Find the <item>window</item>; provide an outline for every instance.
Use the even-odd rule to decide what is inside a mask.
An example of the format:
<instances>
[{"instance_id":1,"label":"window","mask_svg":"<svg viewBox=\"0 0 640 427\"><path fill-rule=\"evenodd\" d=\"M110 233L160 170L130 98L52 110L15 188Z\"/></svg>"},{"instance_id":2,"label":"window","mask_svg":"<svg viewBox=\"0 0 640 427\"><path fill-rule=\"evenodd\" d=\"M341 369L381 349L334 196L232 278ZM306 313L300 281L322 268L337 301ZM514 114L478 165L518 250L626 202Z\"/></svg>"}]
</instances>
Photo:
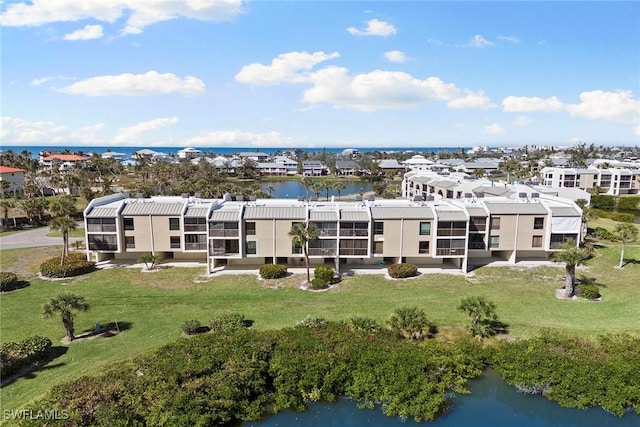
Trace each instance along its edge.
<instances>
[{"instance_id":1,"label":"window","mask_svg":"<svg viewBox=\"0 0 640 427\"><path fill-rule=\"evenodd\" d=\"M374 244L373 248L374 254L383 254L384 250L384 242L380 241L376 242L374 242Z\"/></svg>"},{"instance_id":2,"label":"window","mask_svg":"<svg viewBox=\"0 0 640 427\"><path fill-rule=\"evenodd\" d=\"M484 217L472 217L470 220L469 228L470 232L484 232L486 228L486 220L488 220Z\"/></svg>"},{"instance_id":3,"label":"window","mask_svg":"<svg viewBox=\"0 0 640 427\"><path fill-rule=\"evenodd\" d=\"M133 236L126 236L125 239L125 248L130 249L135 248L135 237Z\"/></svg>"},{"instance_id":4,"label":"window","mask_svg":"<svg viewBox=\"0 0 640 427\"><path fill-rule=\"evenodd\" d=\"M206 231L206 218L190 217L192 218L184 218L184 230L187 232L202 232Z\"/></svg>"},{"instance_id":5,"label":"window","mask_svg":"<svg viewBox=\"0 0 640 427\"><path fill-rule=\"evenodd\" d=\"M169 218L169 230L176 231L176 230L180 230L180 219L178 218Z\"/></svg>"},{"instance_id":6,"label":"window","mask_svg":"<svg viewBox=\"0 0 640 427\"><path fill-rule=\"evenodd\" d=\"M300 245L292 244L292 254L302 254L302 247Z\"/></svg>"},{"instance_id":7,"label":"window","mask_svg":"<svg viewBox=\"0 0 640 427\"><path fill-rule=\"evenodd\" d=\"M177 247L178 249L181 247L180 236L170 236L170 248L176 249Z\"/></svg>"},{"instance_id":8,"label":"window","mask_svg":"<svg viewBox=\"0 0 640 427\"><path fill-rule=\"evenodd\" d=\"M134 218L124 218L124 229L127 230L134 230Z\"/></svg>"},{"instance_id":9,"label":"window","mask_svg":"<svg viewBox=\"0 0 640 427\"><path fill-rule=\"evenodd\" d=\"M544 217L535 217L534 220L534 229L539 230L539 229L543 229L544 225Z\"/></svg>"},{"instance_id":10,"label":"window","mask_svg":"<svg viewBox=\"0 0 640 427\"><path fill-rule=\"evenodd\" d=\"M532 237L532 247L537 248L541 248L542 246L543 238L541 235L537 235Z\"/></svg>"},{"instance_id":11,"label":"window","mask_svg":"<svg viewBox=\"0 0 640 427\"><path fill-rule=\"evenodd\" d=\"M374 222L374 234L376 235L380 235L384 234L384 222Z\"/></svg>"},{"instance_id":12,"label":"window","mask_svg":"<svg viewBox=\"0 0 640 427\"><path fill-rule=\"evenodd\" d=\"M247 222L245 223L246 235L255 235L256 233L256 223L254 222Z\"/></svg>"},{"instance_id":13,"label":"window","mask_svg":"<svg viewBox=\"0 0 640 427\"><path fill-rule=\"evenodd\" d=\"M431 223L429 222L420 222L419 230L419 234L422 235L430 235Z\"/></svg>"},{"instance_id":14,"label":"window","mask_svg":"<svg viewBox=\"0 0 640 427\"><path fill-rule=\"evenodd\" d=\"M245 251L247 255L253 255L257 254L257 242L255 241L247 241L245 244Z\"/></svg>"},{"instance_id":15,"label":"window","mask_svg":"<svg viewBox=\"0 0 640 427\"><path fill-rule=\"evenodd\" d=\"M112 251L117 251L118 247L117 236L114 234L89 234L88 237L89 250Z\"/></svg>"},{"instance_id":16,"label":"window","mask_svg":"<svg viewBox=\"0 0 640 427\"><path fill-rule=\"evenodd\" d=\"M87 232L116 232L116 223L115 218L87 218Z\"/></svg>"},{"instance_id":17,"label":"window","mask_svg":"<svg viewBox=\"0 0 640 427\"><path fill-rule=\"evenodd\" d=\"M499 242L499 236L490 236L490 240L489 245L490 248L495 248L499 247L500 243Z\"/></svg>"},{"instance_id":18,"label":"window","mask_svg":"<svg viewBox=\"0 0 640 427\"><path fill-rule=\"evenodd\" d=\"M185 234L185 250L207 250L207 240L206 235L202 234Z\"/></svg>"},{"instance_id":19,"label":"window","mask_svg":"<svg viewBox=\"0 0 640 427\"><path fill-rule=\"evenodd\" d=\"M491 218L491 230L499 230L500 228L500 224L501 220L500 217L495 217Z\"/></svg>"},{"instance_id":20,"label":"window","mask_svg":"<svg viewBox=\"0 0 640 427\"><path fill-rule=\"evenodd\" d=\"M420 241L419 244L419 254L428 254L429 252L429 241Z\"/></svg>"}]
</instances>

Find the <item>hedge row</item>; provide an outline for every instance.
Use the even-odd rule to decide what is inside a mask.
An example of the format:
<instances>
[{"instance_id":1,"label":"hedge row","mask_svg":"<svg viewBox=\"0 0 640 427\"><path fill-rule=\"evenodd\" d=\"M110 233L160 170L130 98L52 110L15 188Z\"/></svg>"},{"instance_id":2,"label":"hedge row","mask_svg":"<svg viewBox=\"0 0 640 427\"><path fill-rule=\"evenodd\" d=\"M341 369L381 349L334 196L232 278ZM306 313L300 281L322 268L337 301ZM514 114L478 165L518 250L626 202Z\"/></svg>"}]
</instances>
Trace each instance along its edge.
<instances>
[{"instance_id":1,"label":"hedge row","mask_svg":"<svg viewBox=\"0 0 640 427\"><path fill-rule=\"evenodd\" d=\"M61 257L54 257L43 262L40 266L40 271L42 275L46 277L57 278L72 277L88 273L95 270L95 262L87 261L84 254L78 253L70 253L65 259L64 263L61 266Z\"/></svg>"},{"instance_id":2,"label":"hedge row","mask_svg":"<svg viewBox=\"0 0 640 427\"><path fill-rule=\"evenodd\" d=\"M632 223L635 222L635 217L633 214L629 213L618 212L599 209L594 209L591 211L599 217L611 219L615 221Z\"/></svg>"},{"instance_id":3,"label":"hedge row","mask_svg":"<svg viewBox=\"0 0 640 427\"><path fill-rule=\"evenodd\" d=\"M18 278L15 273L9 272L0 272L0 291L3 292L10 291L16 289L18 282Z\"/></svg>"},{"instance_id":4,"label":"hedge row","mask_svg":"<svg viewBox=\"0 0 640 427\"><path fill-rule=\"evenodd\" d=\"M14 374L20 370L34 363L45 359L48 352L52 346L52 341L48 338L40 336L32 336L20 342L6 342L0 346L0 376L5 378Z\"/></svg>"},{"instance_id":5,"label":"hedge row","mask_svg":"<svg viewBox=\"0 0 640 427\"><path fill-rule=\"evenodd\" d=\"M285 277L288 269L284 266L276 264L264 264L259 268L259 272L260 276L264 279L273 279Z\"/></svg>"},{"instance_id":6,"label":"hedge row","mask_svg":"<svg viewBox=\"0 0 640 427\"><path fill-rule=\"evenodd\" d=\"M417 276L418 272L416 264L404 263L394 264L388 266L388 271L389 275L393 278L405 278Z\"/></svg>"},{"instance_id":7,"label":"hedge row","mask_svg":"<svg viewBox=\"0 0 640 427\"><path fill-rule=\"evenodd\" d=\"M592 208L606 210L636 211L636 212L640 211L640 198L632 196L624 197L618 197L610 195L592 195L590 205Z\"/></svg>"}]
</instances>

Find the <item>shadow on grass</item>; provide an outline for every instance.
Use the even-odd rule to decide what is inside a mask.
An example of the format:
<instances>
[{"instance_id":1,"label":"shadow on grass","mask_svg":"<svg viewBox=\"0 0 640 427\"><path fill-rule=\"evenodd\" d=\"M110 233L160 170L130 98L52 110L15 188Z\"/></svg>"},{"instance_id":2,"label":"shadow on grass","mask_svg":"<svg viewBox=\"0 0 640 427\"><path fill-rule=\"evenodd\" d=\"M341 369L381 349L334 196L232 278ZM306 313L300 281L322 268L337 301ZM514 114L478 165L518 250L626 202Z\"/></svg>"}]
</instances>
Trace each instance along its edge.
<instances>
[{"instance_id":1,"label":"shadow on grass","mask_svg":"<svg viewBox=\"0 0 640 427\"><path fill-rule=\"evenodd\" d=\"M640 260L636 259L626 259L626 257L623 261L623 263L622 268L623 268L628 265L633 264L640 264Z\"/></svg>"},{"instance_id":2,"label":"shadow on grass","mask_svg":"<svg viewBox=\"0 0 640 427\"><path fill-rule=\"evenodd\" d=\"M49 349L42 359L32 364L21 369L14 374L2 379L0 384L0 388L3 388L11 384L20 378L31 379L36 378L38 372L57 368L65 365L65 363L48 364L63 355L68 351L68 347L64 346L54 346Z\"/></svg>"},{"instance_id":3,"label":"shadow on grass","mask_svg":"<svg viewBox=\"0 0 640 427\"><path fill-rule=\"evenodd\" d=\"M577 278L576 279L576 287L579 286L583 286L588 285L597 286L601 288L605 288L608 286L599 282L598 282L597 278L593 277L588 277L582 276Z\"/></svg>"},{"instance_id":4,"label":"shadow on grass","mask_svg":"<svg viewBox=\"0 0 640 427\"><path fill-rule=\"evenodd\" d=\"M508 334L509 332L509 325L499 320L494 320L489 322L492 329L496 332L497 335Z\"/></svg>"},{"instance_id":5,"label":"shadow on grass","mask_svg":"<svg viewBox=\"0 0 640 427\"><path fill-rule=\"evenodd\" d=\"M83 330L80 334L75 337L74 341L81 339L87 339L100 336L106 338L114 336L123 331L129 330L134 325L130 322L126 321L116 321L103 324L99 324L99 328L91 328Z\"/></svg>"}]
</instances>

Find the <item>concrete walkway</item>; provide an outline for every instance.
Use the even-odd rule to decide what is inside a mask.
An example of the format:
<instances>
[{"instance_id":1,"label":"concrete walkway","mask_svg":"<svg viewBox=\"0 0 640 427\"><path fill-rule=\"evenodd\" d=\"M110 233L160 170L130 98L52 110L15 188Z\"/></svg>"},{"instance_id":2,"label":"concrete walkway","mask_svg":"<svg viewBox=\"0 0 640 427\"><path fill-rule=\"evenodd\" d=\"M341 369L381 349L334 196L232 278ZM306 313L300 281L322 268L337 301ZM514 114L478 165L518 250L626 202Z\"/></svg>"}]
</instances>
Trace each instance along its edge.
<instances>
[{"instance_id":1,"label":"concrete walkway","mask_svg":"<svg viewBox=\"0 0 640 427\"><path fill-rule=\"evenodd\" d=\"M32 247L47 246L62 246L62 237L49 237L46 235L52 232L47 226L39 228L17 232L9 235L0 237L0 249L8 249ZM70 237L69 240L70 245L75 241L80 241L84 242L84 238L78 238Z\"/></svg>"}]
</instances>

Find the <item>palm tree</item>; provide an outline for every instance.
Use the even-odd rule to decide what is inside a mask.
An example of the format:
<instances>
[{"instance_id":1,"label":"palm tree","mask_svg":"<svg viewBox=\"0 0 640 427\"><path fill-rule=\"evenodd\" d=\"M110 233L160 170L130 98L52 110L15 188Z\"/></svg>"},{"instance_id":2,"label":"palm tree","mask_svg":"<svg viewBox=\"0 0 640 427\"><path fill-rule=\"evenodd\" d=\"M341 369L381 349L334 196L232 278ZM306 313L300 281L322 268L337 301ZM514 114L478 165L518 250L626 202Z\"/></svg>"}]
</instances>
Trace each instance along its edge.
<instances>
[{"instance_id":1,"label":"palm tree","mask_svg":"<svg viewBox=\"0 0 640 427\"><path fill-rule=\"evenodd\" d=\"M314 223L305 223L297 222L292 225L292 227L289 233L293 245L301 247L304 255L307 275L307 283L311 283L310 275L309 258L307 245L309 241L318 239L319 231L317 227Z\"/></svg>"},{"instance_id":2,"label":"palm tree","mask_svg":"<svg viewBox=\"0 0 640 427\"><path fill-rule=\"evenodd\" d=\"M59 313L66 332L67 336L71 342L74 338L74 311L86 311L89 309L89 305L83 296L78 295L66 292L64 292L50 299L43 307L42 315L47 318L52 317L57 313Z\"/></svg>"},{"instance_id":3,"label":"palm tree","mask_svg":"<svg viewBox=\"0 0 640 427\"><path fill-rule=\"evenodd\" d=\"M340 199L341 191L345 189L346 188L346 184L341 180L334 180L332 184L332 188L337 191L338 195L338 200Z\"/></svg>"},{"instance_id":4,"label":"palm tree","mask_svg":"<svg viewBox=\"0 0 640 427\"><path fill-rule=\"evenodd\" d=\"M69 232L76 229L77 225L75 220L69 216L66 215L55 218L50 222L49 226L52 231L59 231L62 233L63 241L63 249L61 258L60 265L64 265L65 258L66 258L69 252Z\"/></svg>"},{"instance_id":5,"label":"palm tree","mask_svg":"<svg viewBox=\"0 0 640 427\"><path fill-rule=\"evenodd\" d=\"M623 268L625 245L628 242L632 242L638 239L638 229L633 224L629 223L620 223L615 227L614 232L615 236L621 241L621 250L619 264L618 268Z\"/></svg>"},{"instance_id":6,"label":"palm tree","mask_svg":"<svg viewBox=\"0 0 640 427\"><path fill-rule=\"evenodd\" d=\"M575 278L576 266L583 264L590 256L590 251L580 248L571 240L562 245L562 250L552 254L552 258L556 261L565 263L566 276L565 287L565 297L570 298L574 296L575 292Z\"/></svg>"},{"instance_id":7,"label":"palm tree","mask_svg":"<svg viewBox=\"0 0 640 427\"><path fill-rule=\"evenodd\" d=\"M422 340L428 334L430 329L432 326L428 320L425 311L415 306L404 306L396 309L387 322L391 329L397 332L406 338L414 340Z\"/></svg>"},{"instance_id":8,"label":"palm tree","mask_svg":"<svg viewBox=\"0 0 640 427\"><path fill-rule=\"evenodd\" d=\"M471 296L463 299L458 309L468 314L470 317L471 322L469 326L469 330L475 337L488 337L496 334L497 331L494 325L497 320L497 316L495 312L496 307L494 303L485 299L484 297L475 296Z\"/></svg>"},{"instance_id":9,"label":"palm tree","mask_svg":"<svg viewBox=\"0 0 640 427\"><path fill-rule=\"evenodd\" d=\"M11 199L7 199L3 198L4 199L0 199L0 209L2 209L3 217L3 227L4 229L8 229L8 216L9 210L13 208L15 206L15 202Z\"/></svg>"},{"instance_id":10,"label":"palm tree","mask_svg":"<svg viewBox=\"0 0 640 427\"><path fill-rule=\"evenodd\" d=\"M74 199L68 195L52 198L49 203L49 209L53 217L68 216L73 216L76 212L76 207Z\"/></svg>"},{"instance_id":11,"label":"palm tree","mask_svg":"<svg viewBox=\"0 0 640 427\"><path fill-rule=\"evenodd\" d=\"M300 179L300 181L301 185L305 187L306 191L306 198L309 199L309 190L312 184L312 181L307 177L305 176Z\"/></svg>"}]
</instances>

